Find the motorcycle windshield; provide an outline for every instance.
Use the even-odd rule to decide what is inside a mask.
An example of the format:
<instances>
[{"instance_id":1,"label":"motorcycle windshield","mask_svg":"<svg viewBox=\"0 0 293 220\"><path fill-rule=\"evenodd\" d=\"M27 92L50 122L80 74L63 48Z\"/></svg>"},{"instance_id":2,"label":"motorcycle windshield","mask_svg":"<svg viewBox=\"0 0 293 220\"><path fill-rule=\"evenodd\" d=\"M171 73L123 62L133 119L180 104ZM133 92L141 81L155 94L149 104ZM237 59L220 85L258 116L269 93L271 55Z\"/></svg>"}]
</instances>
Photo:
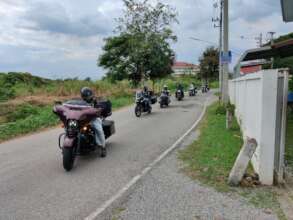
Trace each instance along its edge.
<instances>
[{"instance_id":1,"label":"motorcycle windshield","mask_svg":"<svg viewBox=\"0 0 293 220\"><path fill-rule=\"evenodd\" d=\"M83 120L90 121L94 118L98 116L100 112L100 109L97 109L89 105L90 104L84 105L75 105L71 102L67 102L62 105L59 105L54 107L54 111L60 118L63 122L66 122L68 120L79 120L77 121Z\"/></svg>"},{"instance_id":2,"label":"motorcycle windshield","mask_svg":"<svg viewBox=\"0 0 293 220\"><path fill-rule=\"evenodd\" d=\"M142 96L142 92L136 92L136 99L138 99L142 98L143 94Z\"/></svg>"}]
</instances>

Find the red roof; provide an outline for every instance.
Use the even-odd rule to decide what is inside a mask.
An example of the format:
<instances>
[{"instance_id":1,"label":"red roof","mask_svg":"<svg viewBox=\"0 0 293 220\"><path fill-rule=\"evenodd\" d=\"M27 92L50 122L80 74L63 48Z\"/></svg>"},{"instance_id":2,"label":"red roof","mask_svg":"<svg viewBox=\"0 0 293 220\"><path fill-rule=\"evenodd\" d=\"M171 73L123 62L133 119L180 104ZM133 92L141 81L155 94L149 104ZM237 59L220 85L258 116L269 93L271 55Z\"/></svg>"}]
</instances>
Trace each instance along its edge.
<instances>
[{"instance_id":1,"label":"red roof","mask_svg":"<svg viewBox=\"0 0 293 220\"><path fill-rule=\"evenodd\" d=\"M184 62L175 62L173 65L173 67L177 68L181 68L184 67L182 68L186 67L184 68L191 67L196 67L197 65L192 64Z\"/></svg>"},{"instance_id":2,"label":"red roof","mask_svg":"<svg viewBox=\"0 0 293 220\"><path fill-rule=\"evenodd\" d=\"M241 74L245 74L254 73L259 71L263 68L262 67L261 65L250 65L252 66L247 66L241 67L241 71L240 69Z\"/></svg>"}]
</instances>

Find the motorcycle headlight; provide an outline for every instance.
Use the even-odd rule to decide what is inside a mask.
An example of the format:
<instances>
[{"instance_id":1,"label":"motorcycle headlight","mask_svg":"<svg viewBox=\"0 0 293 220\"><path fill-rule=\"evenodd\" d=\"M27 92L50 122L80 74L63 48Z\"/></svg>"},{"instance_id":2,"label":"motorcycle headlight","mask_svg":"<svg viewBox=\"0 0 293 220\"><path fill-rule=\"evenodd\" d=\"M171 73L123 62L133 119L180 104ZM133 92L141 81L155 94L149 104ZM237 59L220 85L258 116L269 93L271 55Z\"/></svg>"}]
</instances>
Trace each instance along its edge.
<instances>
[{"instance_id":1,"label":"motorcycle headlight","mask_svg":"<svg viewBox=\"0 0 293 220\"><path fill-rule=\"evenodd\" d=\"M68 125L69 128L74 129L78 128L78 124L76 120L69 120Z\"/></svg>"}]
</instances>

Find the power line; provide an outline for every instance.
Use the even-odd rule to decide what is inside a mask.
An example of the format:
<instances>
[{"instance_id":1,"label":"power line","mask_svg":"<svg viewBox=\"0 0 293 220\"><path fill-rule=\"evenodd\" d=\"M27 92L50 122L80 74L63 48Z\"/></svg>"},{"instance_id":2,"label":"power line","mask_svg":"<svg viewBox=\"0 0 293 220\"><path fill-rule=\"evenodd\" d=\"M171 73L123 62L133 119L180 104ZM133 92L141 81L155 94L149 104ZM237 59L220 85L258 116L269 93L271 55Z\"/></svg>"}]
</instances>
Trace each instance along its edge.
<instances>
[{"instance_id":1,"label":"power line","mask_svg":"<svg viewBox=\"0 0 293 220\"><path fill-rule=\"evenodd\" d=\"M193 37L190 37L190 39L197 41L206 43L211 45L215 45L216 47L217 43L205 40ZM235 49L231 50L231 52L235 54L240 56L241 54L235 51Z\"/></svg>"}]
</instances>

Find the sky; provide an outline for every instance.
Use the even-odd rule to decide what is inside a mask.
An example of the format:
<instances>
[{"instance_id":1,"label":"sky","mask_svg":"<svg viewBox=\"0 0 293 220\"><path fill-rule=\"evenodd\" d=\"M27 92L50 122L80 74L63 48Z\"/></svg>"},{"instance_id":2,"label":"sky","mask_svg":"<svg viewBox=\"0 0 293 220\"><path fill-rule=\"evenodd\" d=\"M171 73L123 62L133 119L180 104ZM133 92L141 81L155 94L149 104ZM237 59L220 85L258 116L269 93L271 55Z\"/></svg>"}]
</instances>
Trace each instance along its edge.
<instances>
[{"instance_id":1,"label":"sky","mask_svg":"<svg viewBox=\"0 0 293 220\"><path fill-rule=\"evenodd\" d=\"M101 78L106 71L97 65L97 59L101 55L105 37L113 36L113 31L117 24L115 20L123 14L123 4L122 0L15 0L0 0L0 72L16 71L29 72L35 75L51 78L59 78L78 77L82 79L88 77L95 79ZM230 47L233 52L233 63L235 63L240 54L247 49L256 47L256 37L263 33L264 43L268 37L266 32L275 31L277 36L293 31L293 23L284 23L282 19L280 1L276 0L230 0L229 12L230 20L229 34L230 38ZM172 25L178 37L178 41L172 45L178 61L197 63L200 56L206 47L213 44L217 46L219 35L219 29L214 27L211 19L220 13L212 6L219 0L161 0L177 9L179 24ZM191 37L202 39L211 43L196 41L192 40ZM153 3L157 0L149 0Z\"/></svg>"}]
</instances>

